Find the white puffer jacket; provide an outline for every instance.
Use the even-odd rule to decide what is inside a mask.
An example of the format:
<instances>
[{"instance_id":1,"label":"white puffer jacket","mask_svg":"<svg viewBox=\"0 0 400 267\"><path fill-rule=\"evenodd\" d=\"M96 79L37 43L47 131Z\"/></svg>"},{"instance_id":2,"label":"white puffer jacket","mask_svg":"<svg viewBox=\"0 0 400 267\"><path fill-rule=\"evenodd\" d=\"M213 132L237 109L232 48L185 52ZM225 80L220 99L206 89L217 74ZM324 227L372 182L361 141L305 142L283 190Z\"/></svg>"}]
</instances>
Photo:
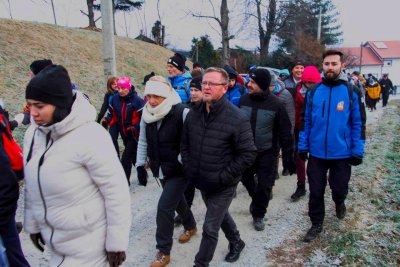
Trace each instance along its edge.
<instances>
[{"instance_id":1,"label":"white puffer jacket","mask_svg":"<svg viewBox=\"0 0 400 267\"><path fill-rule=\"evenodd\" d=\"M35 125L34 121L25 134L24 143L25 178L25 213L24 228L29 233L41 233L48 248L52 250L53 257L50 262L51 266L70 266L107 266L106 252L127 251L131 220L130 193L125 175L109 135L100 125L95 122L96 110L85 98L81 93L77 92L70 114L62 121L47 127Z\"/></svg>"}]
</instances>

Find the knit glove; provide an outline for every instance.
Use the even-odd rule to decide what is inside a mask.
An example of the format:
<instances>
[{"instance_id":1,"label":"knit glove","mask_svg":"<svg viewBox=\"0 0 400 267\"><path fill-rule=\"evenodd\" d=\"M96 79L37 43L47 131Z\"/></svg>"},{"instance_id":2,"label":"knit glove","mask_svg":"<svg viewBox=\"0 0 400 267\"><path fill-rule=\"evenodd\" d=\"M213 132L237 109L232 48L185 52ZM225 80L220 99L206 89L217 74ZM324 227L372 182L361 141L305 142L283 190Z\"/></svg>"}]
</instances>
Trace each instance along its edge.
<instances>
[{"instance_id":1,"label":"knit glove","mask_svg":"<svg viewBox=\"0 0 400 267\"><path fill-rule=\"evenodd\" d=\"M126 255L125 252L121 251L123 252L107 252L107 258L109 262L110 266L111 267L117 267L123 263L126 259Z\"/></svg>"},{"instance_id":2,"label":"knit glove","mask_svg":"<svg viewBox=\"0 0 400 267\"><path fill-rule=\"evenodd\" d=\"M357 166L361 164L363 159L361 156L355 155L351 155L353 156L349 158L349 164L353 166Z\"/></svg>"},{"instance_id":3,"label":"knit glove","mask_svg":"<svg viewBox=\"0 0 400 267\"><path fill-rule=\"evenodd\" d=\"M144 166L138 166L137 169L137 177L140 185L145 186L147 185L147 181L148 175L146 170Z\"/></svg>"},{"instance_id":4,"label":"knit glove","mask_svg":"<svg viewBox=\"0 0 400 267\"><path fill-rule=\"evenodd\" d=\"M308 160L308 152L304 151L302 152L298 152L298 154L301 160L306 161Z\"/></svg>"}]
</instances>

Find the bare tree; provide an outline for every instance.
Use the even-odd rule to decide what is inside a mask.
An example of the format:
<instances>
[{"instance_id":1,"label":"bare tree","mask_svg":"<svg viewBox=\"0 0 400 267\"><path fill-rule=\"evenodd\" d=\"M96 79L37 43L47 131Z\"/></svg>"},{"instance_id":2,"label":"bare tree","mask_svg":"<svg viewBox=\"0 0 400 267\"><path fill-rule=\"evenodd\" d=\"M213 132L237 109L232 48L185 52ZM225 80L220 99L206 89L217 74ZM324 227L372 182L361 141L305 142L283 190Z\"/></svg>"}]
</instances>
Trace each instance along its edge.
<instances>
[{"instance_id":1,"label":"bare tree","mask_svg":"<svg viewBox=\"0 0 400 267\"><path fill-rule=\"evenodd\" d=\"M234 38L234 36L229 34L229 11L227 3L227 0L221 0L220 15L221 16L217 17L214 6L211 0L209 0L209 2L212 8L213 15L205 15L192 13L192 16L199 18L214 19L212 20L218 21L217 22L220 27L221 31L222 55L222 60L224 64L229 64L230 55L229 50L229 41Z\"/></svg>"}]
</instances>

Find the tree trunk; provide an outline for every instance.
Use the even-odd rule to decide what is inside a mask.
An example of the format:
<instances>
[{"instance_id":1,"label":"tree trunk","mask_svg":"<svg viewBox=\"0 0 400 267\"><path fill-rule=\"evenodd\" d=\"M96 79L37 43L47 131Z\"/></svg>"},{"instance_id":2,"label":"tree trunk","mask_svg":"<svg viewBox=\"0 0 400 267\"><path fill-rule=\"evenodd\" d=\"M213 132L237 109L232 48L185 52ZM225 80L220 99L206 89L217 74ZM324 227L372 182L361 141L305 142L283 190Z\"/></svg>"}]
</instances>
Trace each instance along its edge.
<instances>
[{"instance_id":1,"label":"tree trunk","mask_svg":"<svg viewBox=\"0 0 400 267\"><path fill-rule=\"evenodd\" d=\"M95 21L94 19L94 15L93 4L94 0L87 0L88 11L89 27L94 27L92 28L96 27Z\"/></svg>"},{"instance_id":2,"label":"tree trunk","mask_svg":"<svg viewBox=\"0 0 400 267\"><path fill-rule=\"evenodd\" d=\"M258 27L259 33L260 51L260 58L262 62L265 58L266 58L267 54L265 54L265 42L264 44L265 33L264 29L262 25L261 8L261 0L256 0L257 18Z\"/></svg>"},{"instance_id":3,"label":"tree trunk","mask_svg":"<svg viewBox=\"0 0 400 267\"><path fill-rule=\"evenodd\" d=\"M117 35L116 29L115 18L115 11L116 13L115 6L115 2L112 0L112 11L113 21L113 25L114 35Z\"/></svg>"},{"instance_id":4,"label":"tree trunk","mask_svg":"<svg viewBox=\"0 0 400 267\"><path fill-rule=\"evenodd\" d=\"M228 25L229 27L229 12L227 4L227 0L222 0L221 5L220 13L221 17L221 24L220 22L222 37L222 59L224 64L229 64L230 56L229 45L229 41L230 39Z\"/></svg>"}]
</instances>

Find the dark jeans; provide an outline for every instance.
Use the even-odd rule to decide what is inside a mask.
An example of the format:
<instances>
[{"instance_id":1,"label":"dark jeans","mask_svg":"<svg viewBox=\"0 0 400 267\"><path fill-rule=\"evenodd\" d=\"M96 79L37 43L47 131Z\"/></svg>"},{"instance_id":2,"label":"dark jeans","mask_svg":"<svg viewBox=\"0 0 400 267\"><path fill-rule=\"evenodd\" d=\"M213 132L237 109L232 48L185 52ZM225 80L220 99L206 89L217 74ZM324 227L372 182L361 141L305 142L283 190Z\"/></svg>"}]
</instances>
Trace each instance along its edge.
<instances>
[{"instance_id":1,"label":"dark jeans","mask_svg":"<svg viewBox=\"0 0 400 267\"><path fill-rule=\"evenodd\" d=\"M4 246L6 250L6 253L10 267L28 267L30 266L25 257L22 250L20 241L18 233L16 227L15 219L13 219L9 224L8 228L5 232L1 234L1 236Z\"/></svg>"},{"instance_id":2,"label":"dark jeans","mask_svg":"<svg viewBox=\"0 0 400 267\"><path fill-rule=\"evenodd\" d=\"M156 239L157 244L156 247L159 251L169 256L172 247L173 241L174 220L175 210L181 216L183 225L186 230L192 229L196 227L196 223L192 213L186 202L183 192L185 191L188 181L183 177L169 177L161 180L163 190L158 203L156 221L157 222Z\"/></svg>"},{"instance_id":3,"label":"dark jeans","mask_svg":"<svg viewBox=\"0 0 400 267\"><path fill-rule=\"evenodd\" d=\"M385 92L383 93L382 94L382 106L385 107L387 105L389 97L389 92Z\"/></svg>"},{"instance_id":4,"label":"dark jeans","mask_svg":"<svg viewBox=\"0 0 400 267\"><path fill-rule=\"evenodd\" d=\"M136 161L137 146L137 142L135 139L131 138L123 138L123 143L125 147L124 151L121 158L121 163L122 165L128 181L128 184L130 184L130 179L132 167L132 165L135 165Z\"/></svg>"},{"instance_id":5,"label":"dark jeans","mask_svg":"<svg viewBox=\"0 0 400 267\"><path fill-rule=\"evenodd\" d=\"M265 153L258 155L253 165L245 171L242 178L242 182L249 194L252 198L251 207L251 212L253 217L258 218L264 218L266 213L269 202L272 189L274 185L276 176L275 167L275 163L277 158L274 153ZM254 177L255 173L257 176L258 182L256 186L256 183Z\"/></svg>"},{"instance_id":6,"label":"dark jeans","mask_svg":"<svg viewBox=\"0 0 400 267\"><path fill-rule=\"evenodd\" d=\"M323 224L325 213L324 196L327 183L327 173L329 169L329 182L332 193L332 198L336 205L344 204L348 191L348 185L351 174L351 167L348 162L348 159L344 159L326 160L310 156L307 167L307 173L308 177L310 194L309 205L309 214L312 224Z\"/></svg>"},{"instance_id":7,"label":"dark jeans","mask_svg":"<svg viewBox=\"0 0 400 267\"><path fill-rule=\"evenodd\" d=\"M237 186L233 186L216 193L201 192L207 209L203 227L202 239L201 241L199 250L195 257L195 266L200 267L208 266L213 257L218 241L218 233L221 228L229 242L230 243L234 243L240 240L240 235L235 223L228 210L236 191Z\"/></svg>"},{"instance_id":8,"label":"dark jeans","mask_svg":"<svg viewBox=\"0 0 400 267\"><path fill-rule=\"evenodd\" d=\"M191 206L192 206L195 193L195 187L193 183L189 181L186 189L184 193L184 194L188 207L191 208Z\"/></svg>"},{"instance_id":9,"label":"dark jeans","mask_svg":"<svg viewBox=\"0 0 400 267\"><path fill-rule=\"evenodd\" d=\"M119 158L120 156L120 154L118 141L119 131L118 126L119 125L115 124L109 127L109 133L111 137L113 143L118 155Z\"/></svg>"}]
</instances>

